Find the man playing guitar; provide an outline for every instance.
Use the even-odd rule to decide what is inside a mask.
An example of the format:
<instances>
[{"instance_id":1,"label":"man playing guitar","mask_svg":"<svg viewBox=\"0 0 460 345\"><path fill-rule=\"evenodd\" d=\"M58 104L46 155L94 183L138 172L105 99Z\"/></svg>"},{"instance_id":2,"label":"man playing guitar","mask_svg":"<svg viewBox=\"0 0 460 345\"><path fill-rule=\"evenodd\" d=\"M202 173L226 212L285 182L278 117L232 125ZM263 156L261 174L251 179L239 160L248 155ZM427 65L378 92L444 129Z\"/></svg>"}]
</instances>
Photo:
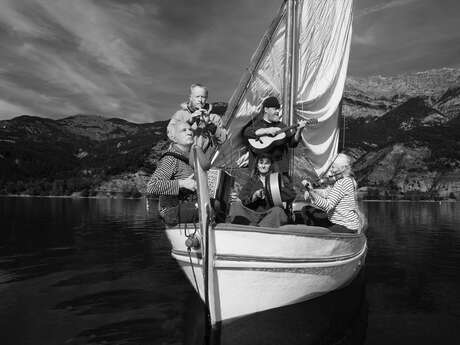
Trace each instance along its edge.
<instances>
[{"instance_id":1,"label":"man playing guitar","mask_svg":"<svg viewBox=\"0 0 460 345\"><path fill-rule=\"evenodd\" d=\"M262 136L275 136L287 128L287 125L280 121L280 103L276 97L271 96L265 99L262 104L262 112L263 116L246 127L242 135L251 143L250 139L254 139L256 141ZM285 136L279 140L275 140L262 150L264 151L262 152L270 154L275 164L277 171L282 173L286 173L288 169L288 165L284 157L288 147L296 147L300 141L301 133L306 124L306 120L300 120L294 133L287 131ZM253 168L255 157L253 156L262 153L249 143L250 153L251 151L249 166Z\"/></svg>"}]
</instances>

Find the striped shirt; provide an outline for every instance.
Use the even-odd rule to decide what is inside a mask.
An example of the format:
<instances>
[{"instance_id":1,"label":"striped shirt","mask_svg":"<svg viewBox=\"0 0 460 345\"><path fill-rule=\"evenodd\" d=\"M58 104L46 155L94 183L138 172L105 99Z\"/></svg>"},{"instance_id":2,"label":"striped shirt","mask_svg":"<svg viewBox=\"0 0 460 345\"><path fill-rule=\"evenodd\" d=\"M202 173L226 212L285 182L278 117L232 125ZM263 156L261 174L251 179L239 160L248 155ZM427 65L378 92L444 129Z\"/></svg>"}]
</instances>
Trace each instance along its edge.
<instances>
[{"instance_id":1,"label":"striped shirt","mask_svg":"<svg viewBox=\"0 0 460 345\"><path fill-rule=\"evenodd\" d=\"M342 225L351 230L359 230L360 226L359 216L357 210L357 203L355 194L356 182L352 177L345 177L338 180L329 191L325 198L315 193L310 193L312 204L328 213L328 220L335 224Z\"/></svg>"},{"instance_id":2,"label":"striped shirt","mask_svg":"<svg viewBox=\"0 0 460 345\"><path fill-rule=\"evenodd\" d=\"M172 156L166 155L159 161L156 169L152 175L147 185L147 193L159 196L159 201L160 213L164 213L166 209L177 206L179 203L180 196L179 179L183 179L188 177L194 173L193 168L188 164ZM184 153L172 144L166 152L172 152L183 155ZM196 200L196 192L194 196Z\"/></svg>"}]
</instances>

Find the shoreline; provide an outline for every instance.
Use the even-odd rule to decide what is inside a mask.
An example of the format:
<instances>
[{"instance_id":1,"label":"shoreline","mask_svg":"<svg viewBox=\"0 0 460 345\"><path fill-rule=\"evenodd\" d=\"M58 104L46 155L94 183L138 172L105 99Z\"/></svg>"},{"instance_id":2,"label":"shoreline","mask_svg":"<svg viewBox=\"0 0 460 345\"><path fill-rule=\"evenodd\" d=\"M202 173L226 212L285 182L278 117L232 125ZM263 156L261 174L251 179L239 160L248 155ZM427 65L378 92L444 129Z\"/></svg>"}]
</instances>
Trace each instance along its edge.
<instances>
[{"instance_id":1,"label":"shoreline","mask_svg":"<svg viewBox=\"0 0 460 345\"><path fill-rule=\"evenodd\" d=\"M7 197L16 198L54 198L75 199L110 199L108 200L115 199L132 199L130 200L148 199L144 195L140 197L137 198L133 197L111 196L91 196L59 195L23 195L9 194L11 195L0 194L0 197L9 198Z\"/></svg>"},{"instance_id":2,"label":"shoreline","mask_svg":"<svg viewBox=\"0 0 460 345\"><path fill-rule=\"evenodd\" d=\"M360 202L411 202L424 203L422 202L429 203L442 203L440 202L447 203L455 203L458 201L453 199L431 200L433 199L425 200L414 200L402 199L398 200L384 199L381 200L377 199L367 199L365 200L357 200Z\"/></svg>"},{"instance_id":3,"label":"shoreline","mask_svg":"<svg viewBox=\"0 0 460 345\"><path fill-rule=\"evenodd\" d=\"M59 195L55 196L51 195L38 195L6 194L0 194L0 196L5 198L9 197L14 198L55 198L78 199L127 199L131 200L150 199L157 199L157 197L153 197L149 198L145 195L136 198L134 197L110 196L90 196L66 195ZM399 200L387 199L362 199L357 202L367 202L371 203L376 202L384 202L388 203L395 202L401 202L405 203L409 202L426 203L455 203L459 201L452 199L432 200L434 199L420 200L398 199Z\"/></svg>"}]
</instances>

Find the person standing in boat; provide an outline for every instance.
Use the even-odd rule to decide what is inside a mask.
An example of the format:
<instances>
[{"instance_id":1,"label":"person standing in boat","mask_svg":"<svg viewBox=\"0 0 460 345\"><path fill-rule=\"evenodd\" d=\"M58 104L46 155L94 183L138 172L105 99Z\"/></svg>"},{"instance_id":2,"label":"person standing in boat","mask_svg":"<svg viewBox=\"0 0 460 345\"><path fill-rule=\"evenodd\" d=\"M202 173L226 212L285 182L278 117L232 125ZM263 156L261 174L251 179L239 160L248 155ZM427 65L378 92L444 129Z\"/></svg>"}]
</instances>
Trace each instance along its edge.
<instances>
[{"instance_id":1,"label":"person standing in boat","mask_svg":"<svg viewBox=\"0 0 460 345\"><path fill-rule=\"evenodd\" d=\"M156 169L152 175L147 185L147 193L159 196L159 202L160 214L166 224L172 226L182 223L188 223L198 221L197 197L196 192L197 184L193 177L194 171L190 161L192 161L192 157L190 157L191 148L194 143L194 138L191 126L188 122L171 119L167 127L167 135L171 142L169 148L160 158ZM200 147L196 147L199 155L204 155Z\"/></svg>"},{"instance_id":2,"label":"person standing in boat","mask_svg":"<svg viewBox=\"0 0 460 345\"><path fill-rule=\"evenodd\" d=\"M208 89L201 84L195 83L190 86L190 94L188 102L182 103L180 108L172 117L172 119L189 123L194 134L196 137L197 143L205 153L211 145L215 146L220 145L227 139L227 132L223 126L222 118L219 115L212 112L212 105L207 103L208 95Z\"/></svg>"},{"instance_id":3,"label":"person standing in boat","mask_svg":"<svg viewBox=\"0 0 460 345\"><path fill-rule=\"evenodd\" d=\"M257 157L257 163L255 173L251 178L243 187L240 193L238 201L231 204L227 222L248 225L254 225L268 227L277 227L288 223L288 218L284 209L278 206L271 206L266 195L266 182L267 178L272 171L272 159L268 154L264 154ZM282 186L280 187L281 199L285 202L292 202L295 197L295 193L289 180L286 176L282 176Z\"/></svg>"},{"instance_id":4,"label":"person standing in boat","mask_svg":"<svg viewBox=\"0 0 460 345\"><path fill-rule=\"evenodd\" d=\"M282 122L280 118L280 102L276 97L272 96L265 99L261 105L262 117L247 125L243 132L244 139L257 139L263 136L273 137L278 134L280 130L287 128L287 125ZM306 120L300 120L296 132L288 131L283 139L274 142L263 150L264 152L269 154L272 158L274 162L274 170L275 170L284 174L288 172L288 164L286 154L288 147L296 147L300 141L302 131L306 124ZM255 158L259 152L258 152L249 144L250 153L249 164L250 169L255 167Z\"/></svg>"},{"instance_id":5,"label":"person standing in boat","mask_svg":"<svg viewBox=\"0 0 460 345\"><path fill-rule=\"evenodd\" d=\"M342 153L338 154L331 167L330 175L339 176L332 187L328 190L326 195L323 195L314 189L308 181L302 181L307 189L304 196L306 201L310 201L312 205L326 212L327 213L328 223L326 226L333 232L347 233L356 233L362 228L362 224L364 220L362 214L359 209L356 196L357 184L353 176L350 157Z\"/></svg>"}]
</instances>

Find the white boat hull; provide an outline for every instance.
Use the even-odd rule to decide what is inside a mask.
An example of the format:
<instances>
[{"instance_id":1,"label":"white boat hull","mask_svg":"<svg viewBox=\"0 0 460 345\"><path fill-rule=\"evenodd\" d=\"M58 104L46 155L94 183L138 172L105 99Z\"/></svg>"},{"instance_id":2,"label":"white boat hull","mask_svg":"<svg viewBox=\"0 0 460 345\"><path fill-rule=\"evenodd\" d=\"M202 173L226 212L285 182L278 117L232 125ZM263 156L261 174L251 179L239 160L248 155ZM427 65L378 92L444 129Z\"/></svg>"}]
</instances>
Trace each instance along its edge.
<instances>
[{"instance_id":1,"label":"white boat hull","mask_svg":"<svg viewBox=\"0 0 460 345\"><path fill-rule=\"evenodd\" d=\"M304 301L343 287L353 280L364 263L367 249L365 234L332 234L327 229L297 225L285 226L278 229L226 224L218 224L214 230L215 244L214 270L208 278L214 281L215 289L213 312L218 322ZM172 244L172 254L179 264L204 301L204 286L201 251L192 249L189 254L185 245L185 231L183 227L167 228L166 233Z\"/></svg>"}]
</instances>

